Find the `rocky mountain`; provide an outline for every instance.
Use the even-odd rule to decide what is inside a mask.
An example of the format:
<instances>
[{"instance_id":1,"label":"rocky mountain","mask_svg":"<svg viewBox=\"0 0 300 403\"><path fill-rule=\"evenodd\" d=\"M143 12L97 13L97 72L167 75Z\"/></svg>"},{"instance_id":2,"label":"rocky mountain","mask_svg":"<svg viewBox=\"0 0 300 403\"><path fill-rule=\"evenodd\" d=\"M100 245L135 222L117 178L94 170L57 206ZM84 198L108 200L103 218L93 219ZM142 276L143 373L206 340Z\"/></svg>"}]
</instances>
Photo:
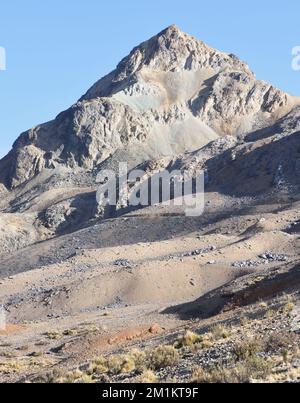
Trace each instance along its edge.
<instances>
[{"instance_id":1,"label":"rocky mountain","mask_svg":"<svg viewBox=\"0 0 300 403\"><path fill-rule=\"evenodd\" d=\"M0 161L1 222L10 221L5 234L0 237L3 254L41 239L47 239L53 235L72 231L86 225L92 225L97 216L97 207L95 199L96 174L105 168L116 168L119 161L127 162L131 169L148 162L163 169L177 167L196 172L196 168L206 171L206 189L229 195L251 196L283 188L293 190L298 184L297 176L300 168L297 142L300 125L300 100L285 93L264 82L257 80L249 67L235 56L212 49L202 42L182 32L175 26L170 26L156 36L136 47L127 57L122 60L115 70L100 80L75 104L51 121L28 130L18 138L9 154ZM23 229L15 225L10 213L19 214ZM151 178L151 167L147 172Z\"/></svg>"},{"instance_id":2,"label":"rocky mountain","mask_svg":"<svg viewBox=\"0 0 300 403\"><path fill-rule=\"evenodd\" d=\"M250 133L273 125L280 119L290 113L299 101L268 84L257 80L247 65L232 54L226 54L210 48L202 42L182 32L175 26L171 26L153 38L143 43L136 48L117 66L116 70L100 80L74 105L51 122L36 127L22 134L14 145L12 150L0 163L0 182L9 190L17 188L35 177L44 171L62 167L70 169L92 170L101 168L101 164L121 160L128 161L132 167L146 160L195 151L221 136L230 135L241 138Z\"/></svg>"},{"instance_id":3,"label":"rocky mountain","mask_svg":"<svg viewBox=\"0 0 300 403\"><path fill-rule=\"evenodd\" d=\"M58 382L65 383L174 381L204 382L300 381L299 347L300 321L299 278L300 176L300 100L256 79L249 67L235 56L217 51L172 26L137 47L109 74L96 83L78 102L49 122L21 134L8 155L0 161L0 314L6 318L6 329L0 329L0 382ZM155 175L168 170L184 170L192 179L202 170L205 174L205 211L200 217L186 217L183 207L172 201L135 209L119 201L117 209L101 209L96 202L97 177L105 168L118 169L118 162L127 162L130 169L142 168L147 182Z\"/></svg>"}]
</instances>

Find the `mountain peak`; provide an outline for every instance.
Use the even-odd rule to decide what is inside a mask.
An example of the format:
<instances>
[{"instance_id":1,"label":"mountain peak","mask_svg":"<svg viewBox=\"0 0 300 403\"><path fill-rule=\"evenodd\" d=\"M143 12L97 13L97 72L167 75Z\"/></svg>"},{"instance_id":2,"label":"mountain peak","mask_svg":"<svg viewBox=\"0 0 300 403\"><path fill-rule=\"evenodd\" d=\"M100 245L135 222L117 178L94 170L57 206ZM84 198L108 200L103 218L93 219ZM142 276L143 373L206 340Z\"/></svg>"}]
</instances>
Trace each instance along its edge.
<instances>
[{"instance_id":1,"label":"mountain peak","mask_svg":"<svg viewBox=\"0 0 300 403\"><path fill-rule=\"evenodd\" d=\"M237 58L236 56L222 52L210 47L203 42L192 36L183 32L177 25L174 24L169 26L159 33L136 47L118 64L117 69L96 83L85 95L82 99L89 99L101 97L111 96L113 92L121 87L126 83L135 81L136 74L146 70L155 73L171 73L187 71L198 71L203 70L204 73L209 70L214 75L227 68L254 76L247 64Z\"/></svg>"},{"instance_id":2,"label":"mountain peak","mask_svg":"<svg viewBox=\"0 0 300 403\"><path fill-rule=\"evenodd\" d=\"M113 164L118 161L121 154L125 161L134 161L137 165L145 160L159 158L166 155L174 155L197 150L221 136L227 135L240 136L271 125L291 111L295 102L285 94L264 82L257 81L247 65L234 56L211 48L194 37L184 33L175 25L171 25L156 35L133 49L130 54L121 61L115 70L99 81L74 105L51 122L31 129L20 136L9 155L0 162L0 183L10 189L25 183L46 169L54 169L59 166L92 170L99 166L106 160Z\"/></svg>"},{"instance_id":3,"label":"mountain peak","mask_svg":"<svg viewBox=\"0 0 300 403\"><path fill-rule=\"evenodd\" d=\"M185 34L176 24L172 24L160 32L157 36L168 35L176 33L177 34Z\"/></svg>"}]
</instances>

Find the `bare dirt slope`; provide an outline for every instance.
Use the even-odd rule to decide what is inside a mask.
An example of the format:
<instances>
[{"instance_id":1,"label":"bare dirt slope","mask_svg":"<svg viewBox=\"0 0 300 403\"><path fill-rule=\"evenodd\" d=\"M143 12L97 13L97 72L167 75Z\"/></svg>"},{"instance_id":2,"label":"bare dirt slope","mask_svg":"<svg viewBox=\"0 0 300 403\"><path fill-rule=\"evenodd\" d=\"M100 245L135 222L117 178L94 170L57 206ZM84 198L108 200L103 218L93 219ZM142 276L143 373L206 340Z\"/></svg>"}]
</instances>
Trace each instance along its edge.
<instances>
[{"instance_id":1,"label":"bare dirt slope","mask_svg":"<svg viewBox=\"0 0 300 403\"><path fill-rule=\"evenodd\" d=\"M298 289L297 283L299 239L296 223L299 218L298 202L242 208L222 217L212 213L195 223L181 215L167 217L153 209L145 210L139 215L131 215L108 221L97 226L27 248L3 261L3 267L9 271L2 276L0 297L5 303L8 321L12 326L1 336L2 354L13 355L4 362L27 361L33 354L39 362L29 372L38 374L44 366L49 370L53 364L62 370L73 369L100 354L105 354L155 336L156 332L163 333L179 326L189 326L190 320L211 317L221 312L275 297L289 291L290 284ZM276 274L280 287L263 288L264 278ZM18 380L22 375L23 369L17 369L2 373L6 380ZM218 195L211 194L210 203L219 204L220 200ZM235 281L228 289L222 287ZM283 280L285 270L290 274ZM132 242L126 241L125 232ZM28 373L28 366L24 364L24 370ZM52 251L58 252L57 260ZM24 265L17 263L22 258Z\"/></svg>"}]
</instances>

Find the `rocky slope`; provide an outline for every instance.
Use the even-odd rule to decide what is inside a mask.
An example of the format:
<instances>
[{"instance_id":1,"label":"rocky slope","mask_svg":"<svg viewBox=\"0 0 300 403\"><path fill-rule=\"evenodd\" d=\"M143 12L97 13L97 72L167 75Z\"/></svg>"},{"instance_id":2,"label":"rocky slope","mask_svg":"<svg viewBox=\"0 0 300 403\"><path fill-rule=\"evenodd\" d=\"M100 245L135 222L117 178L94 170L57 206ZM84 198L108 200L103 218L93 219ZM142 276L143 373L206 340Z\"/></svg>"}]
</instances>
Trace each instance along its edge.
<instances>
[{"instance_id":1,"label":"rocky slope","mask_svg":"<svg viewBox=\"0 0 300 403\"><path fill-rule=\"evenodd\" d=\"M135 49L108 75L96 83L76 104L53 120L23 133L15 143L11 152L0 161L0 306L4 306L8 324L5 330L0 330L0 382L29 381L109 381L164 380L195 381L287 381L299 379L299 337L293 333L299 331L299 250L300 100L256 79L247 65L236 57L211 49L207 45L171 26ZM183 206L159 204L135 210L119 205L118 211L102 211L96 204L97 174L107 168L117 169L118 162L127 162L130 168L144 168L146 181L164 170L184 170L193 178L201 171L205 172L205 214L199 217L185 217ZM245 341L247 348L257 342L257 334L261 336L254 356L241 358L234 355ZM135 356L129 351L137 346L144 361L143 368L156 372L141 378ZM151 345L159 353L172 355L176 362L168 368L159 355L153 363ZM191 344L187 349L182 344L183 326L197 333L184 339ZM225 324L226 341L216 328L215 324ZM64 371L61 377L48 375L53 368ZM101 354L106 354L100 367L93 360ZM111 366L110 353L121 367ZM128 373L122 374L125 356ZM283 335L278 339L272 340L278 331ZM217 363L221 371L213 371Z\"/></svg>"},{"instance_id":2,"label":"rocky slope","mask_svg":"<svg viewBox=\"0 0 300 403\"><path fill-rule=\"evenodd\" d=\"M212 49L200 41L182 32L176 26L172 26L135 48L117 67L114 71L99 81L74 105L52 121L36 127L22 134L15 143L10 153L0 161L0 210L8 215L0 219L8 221L11 213L22 213L22 219L32 228L18 235L18 241L13 249L62 233L68 232L93 223L97 216L97 208L94 195L96 188L96 174L104 168L116 168L119 161L126 161L131 169L152 160L147 170L151 177L151 167L162 164L161 168L179 167L196 172L199 168L206 171L207 189L230 195L251 196L281 188L293 193L298 184L297 176L299 168L297 141L299 128L299 99L288 95L268 84L257 80L247 65L235 56ZM14 218L1 237L2 254L12 250L11 237L15 237Z\"/></svg>"},{"instance_id":3,"label":"rocky slope","mask_svg":"<svg viewBox=\"0 0 300 403\"><path fill-rule=\"evenodd\" d=\"M228 55L210 48L194 38L183 33L175 26L171 26L153 38L134 49L118 66L116 70L96 83L78 102L51 122L34 128L22 134L16 142L11 153L0 162L0 181L7 189L13 189L32 179L44 170L62 166L72 169L81 168L87 170L96 169L106 159L120 158L120 154L134 166L142 161L199 149L219 136L228 135L240 136L271 125L290 112L299 101L266 83L257 81L247 65L233 55Z\"/></svg>"}]
</instances>

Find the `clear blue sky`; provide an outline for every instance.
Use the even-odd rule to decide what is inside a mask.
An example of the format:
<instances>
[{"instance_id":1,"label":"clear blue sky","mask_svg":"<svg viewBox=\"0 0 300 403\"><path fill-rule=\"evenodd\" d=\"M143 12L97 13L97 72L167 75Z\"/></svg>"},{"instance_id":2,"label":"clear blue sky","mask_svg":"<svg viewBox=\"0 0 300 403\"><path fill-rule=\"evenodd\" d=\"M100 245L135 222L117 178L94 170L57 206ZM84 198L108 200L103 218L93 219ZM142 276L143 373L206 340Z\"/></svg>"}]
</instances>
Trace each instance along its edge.
<instances>
[{"instance_id":1,"label":"clear blue sky","mask_svg":"<svg viewBox=\"0 0 300 403\"><path fill-rule=\"evenodd\" d=\"M296 95L300 95L300 72L296 72L291 69L291 51L294 46L300 45L300 0L253 0L246 3L236 0L150 0L116 0L112 1L92 0L9 0L1 0L0 13L0 46L5 47L7 54L7 71L0 71L0 156L7 152L14 141L21 132L37 124L50 120L73 103L98 79L113 69L118 62L135 46L163 29L174 22L183 30L196 36L215 48L234 53L249 63L259 78L268 81L285 90Z\"/></svg>"}]
</instances>

